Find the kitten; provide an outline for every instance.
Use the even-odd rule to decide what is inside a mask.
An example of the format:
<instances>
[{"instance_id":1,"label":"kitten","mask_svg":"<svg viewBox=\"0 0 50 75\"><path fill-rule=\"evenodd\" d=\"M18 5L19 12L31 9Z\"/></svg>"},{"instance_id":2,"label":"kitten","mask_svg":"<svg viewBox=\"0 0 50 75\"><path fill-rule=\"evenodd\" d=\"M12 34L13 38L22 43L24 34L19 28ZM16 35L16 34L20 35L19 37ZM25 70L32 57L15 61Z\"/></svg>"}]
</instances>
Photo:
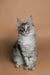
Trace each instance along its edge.
<instances>
[{"instance_id":1,"label":"kitten","mask_svg":"<svg viewBox=\"0 0 50 75\"><path fill-rule=\"evenodd\" d=\"M13 49L13 59L16 64L14 65L18 68L22 65L24 65L24 69L29 70L34 70L35 69L35 65L37 58L36 44L36 37L34 27L34 25L32 20L32 16L31 15L26 23L24 23L19 19L17 19L18 25L18 37L17 41L14 46Z\"/></svg>"}]
</instances>

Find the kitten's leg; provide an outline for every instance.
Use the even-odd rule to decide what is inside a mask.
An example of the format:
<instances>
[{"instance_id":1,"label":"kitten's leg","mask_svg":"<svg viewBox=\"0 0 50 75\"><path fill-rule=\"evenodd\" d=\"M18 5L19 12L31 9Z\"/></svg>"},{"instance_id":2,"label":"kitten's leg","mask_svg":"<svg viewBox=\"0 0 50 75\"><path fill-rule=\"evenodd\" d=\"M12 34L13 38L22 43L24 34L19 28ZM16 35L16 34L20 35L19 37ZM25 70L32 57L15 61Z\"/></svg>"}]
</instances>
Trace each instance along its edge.
<instances>
[{"instance_id":1,"label":"kitten's leg","mask_svg":"<svg viewBox=\"0 0 50 75\"><path fill-rule=\"evenodd\" d=\"M35 70L35 60L34 62L33 57L30 57L29 60L29 68L27 69L31 70Z\"/></svg>"},{"instance_id":2,"label":"kitten's leg","mask_svg":"<svg viewBox=\"0 0 50 75\"><path fill-rule=\"evenodd\" d=\"M18 62L16 62L15 67L16 68L20 68L20 64L19 66Z\"/></svg>"},{"instance_id":3,"label":"kitten's leg","mask_svg":"<svg viewBox=\"0 0 50 75\"><path fill-rule=\"evenodd\" d=\"M18 68L22 65L23 65L23 61L21 57L17 57L17 55L14 59L15 64L16 62L15 67Z\"/></svg>"},{"instance_id":4,"label":"kitten's leg","mask_svg":"<svg viewBox=\"0 0 50 75\"><path fill-rule=\"evenodd\" d=\"M38 56L33 56L29 58L29 70L35 70L35 65L37 57Z\"/></svg>"},{"instance_id":5,"label":"kitten's leg","mask_svg":"<svg viewBox=\"0 0 50 75\"><path fill-rule=\"evenodd\" d=\"M14 55L13 59L16 64L15 65L16 68L19 68L21 64L22 65L23 65L23 61L22 57L18 48L16 49L15 49L13 53Z\"/></svg>"},{"instance_id":6,"label":"kitten's leg","mask_svg":"<svg viewBox=\"0 0 50 75\"><path fill-rule=\"evenodd\" d=\"M29 67L29 61L27 53L24 51L22 53L25 65L24 64L24 68L26 71Z\"/></svg>"},{"instance_id":7,"label":"kitten's leg","mask_svg":"<svg viewBox=\"0 0 50 75\"><path fill-rule=\"evenodd\" d=\"M24 69L27 70L35 70L35 60L34 62L33 57L24 57L26 65L25 67L24 65Z\"/></svg>"},{"instance_id":8,"label":"kitten's leg","mask_svg":"<svg viewBox=\"0 0 50 75\"><path fill-rule=\"evenodd\" d=\"M27 56L24 56L25 63L26 65L24 67L25 70L28 70L29 66L29 61Z\"/></svg>"}]
</instances>

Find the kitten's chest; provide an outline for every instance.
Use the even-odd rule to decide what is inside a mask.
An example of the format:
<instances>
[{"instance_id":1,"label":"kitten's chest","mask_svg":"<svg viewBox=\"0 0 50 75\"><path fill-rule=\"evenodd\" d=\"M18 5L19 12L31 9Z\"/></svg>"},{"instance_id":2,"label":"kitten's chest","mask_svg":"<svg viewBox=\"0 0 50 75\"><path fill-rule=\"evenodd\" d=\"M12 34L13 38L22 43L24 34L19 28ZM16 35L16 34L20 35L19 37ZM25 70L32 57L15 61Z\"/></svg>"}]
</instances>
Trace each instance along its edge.
<instances>
[{"instance_id":1,"label":"kitten's chest","mask_svg":"<svg viewBox=\"0 0 50 75\"><path fill-rule=\"evenodd\" d=\"M19 43L23 45L24 46L28 45L32 43L32 38L28 36L29 37L21 37L18 39Z\"/></svg>"},{"instance_id":2,"label":"kitten's chest","mask_svg":"<svg viewBox=\"0 0 50 75\"><path fill-rule=\"evenodd\" d=\"M35 42L34 38L30 36L26 36L28 37L21 37L18 39L18 43L19 43L22 49L22 50L27 51L25 50L29 51L33 50L34 46L34 42Z\"/></svg>"}]
</instances>

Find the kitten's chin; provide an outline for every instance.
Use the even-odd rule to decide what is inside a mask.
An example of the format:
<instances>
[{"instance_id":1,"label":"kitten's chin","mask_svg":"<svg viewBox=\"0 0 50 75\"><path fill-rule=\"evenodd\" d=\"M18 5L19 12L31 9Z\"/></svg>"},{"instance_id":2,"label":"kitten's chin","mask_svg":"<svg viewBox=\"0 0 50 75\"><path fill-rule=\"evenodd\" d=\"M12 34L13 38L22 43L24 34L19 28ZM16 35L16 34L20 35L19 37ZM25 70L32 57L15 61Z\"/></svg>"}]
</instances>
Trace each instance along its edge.
<instances>
[{"instance_id":1,"label":"kitten's chin","mask_svg":"<svg viewBox=\"0 0 50 75\"><path fill-rule=\"evenodd\" d=\"M22 33L21 35L25 36L29 34L27 33Z\"/></svg>"},{"instance_id":2,"label":"kitten's chin","mask_svg":"<svg viewBox=\"0 0 50 75\"><path fill-rule=\"evenodd\" d=\"M19 35L26 35L23 33L19 33Z\"/></svg>"},{"instance_id":3,"label":"kitten's chin","mask_svg":"<svg viewBox=\"0 0 50 75\"><path fill-rule=\"evenodd\" d=\"M25 35L25 33L22 33L22 35Z\"/></svg>"},{"instance_id":4,"label":"kitten's chin","mask_svg":"<svg viewBox=\"0 0 50 75\"><path fill-rule=\"evenodd\" d=\"M26 32L22 32L24 33L19 33L19 34L24 36L30 33Z\"/></svg>"}]
</instances>

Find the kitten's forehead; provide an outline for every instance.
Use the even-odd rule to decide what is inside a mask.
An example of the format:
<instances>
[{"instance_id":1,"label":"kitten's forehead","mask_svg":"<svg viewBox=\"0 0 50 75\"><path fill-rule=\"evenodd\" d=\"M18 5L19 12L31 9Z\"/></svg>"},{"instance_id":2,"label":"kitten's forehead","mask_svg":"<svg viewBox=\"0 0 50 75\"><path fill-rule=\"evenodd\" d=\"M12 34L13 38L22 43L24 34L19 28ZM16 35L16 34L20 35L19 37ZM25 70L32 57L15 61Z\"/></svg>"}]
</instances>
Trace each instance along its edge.
<instances>
[{"instance_id":1,"label":"kitten's forehead","mask_svg":"<svg viewBox=\"0 0 50 75\"><path fill-rule=\"evenodd\" d=\"M23 23L22 26L27 27L28 25L28 23Z\"/></svg>"},{"instance_id":2,"label":"kitten's forehead","mask_svg":"<svg viewBox=\"0 0 50 75\"><path fill-rule=\"evenodd\" d=\"M22 25L26 25L28 23L22 23Z\"/></svg>"},{"instance_id":3,"label":"kitten's forehead","mask_svg":"<svg viewBox=\"0 0 50 75\"><path fill-rule=\"evenodd\" d=\"M19 28L20 28L24 27L26 30L29 25L28 23L27 23L22 23Z\"/></svg>"},{"instance_id":4,"label":"kitten's forehead","mask_svg":"<svg viewBox=\"0 0 50 75\"><path fill-rule=\"evenodd\" d=\"M26 31L28 26L30 26L26 23L24 26L24 27Z\"/></svg>"},{"instance_id":5,"label":"kitten's forehead","mask_svg":"<svg viewBox=\"0 0 50 75\"><path fill-rule=\"evenodd\" d=\"M28 23L23 23L19 26L22 27L26 27L24 26Z\"/></svg>"}]
</instances>

